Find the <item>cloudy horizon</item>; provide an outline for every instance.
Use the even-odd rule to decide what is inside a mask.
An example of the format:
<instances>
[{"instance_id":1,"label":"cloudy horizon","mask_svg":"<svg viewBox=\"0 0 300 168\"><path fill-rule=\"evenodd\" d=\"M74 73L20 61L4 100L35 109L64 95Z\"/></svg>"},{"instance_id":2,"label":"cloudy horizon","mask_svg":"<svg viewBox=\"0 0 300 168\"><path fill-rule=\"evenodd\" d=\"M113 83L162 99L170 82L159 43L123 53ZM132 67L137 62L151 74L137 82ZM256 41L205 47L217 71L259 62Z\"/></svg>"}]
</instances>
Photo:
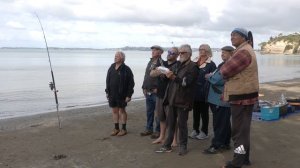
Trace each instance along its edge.
<instances>
[{"instance_id":1,"label":"cloudy horizon","mask_svg":"<svg viewBox=\"0 0 300 168\"><path fill-rule=\"evenodd\" d=\"M0 0L0 9L1 14L0 23L0 47L44 47L43 36L37 19L34 13L38 14L43 25L47 39L49 47L74 48L93 48L97 49L106 48L119 48L127 46L145 47L157 44L167 48L173 45L178 46L185 43L191 44L192 48L197 48L200 44L205 43L209 44L213 48L220 48L225 45L230 45L230 33L236 27L244 27L253 32L254 38L255 48L259 48L258 44L265 41L268 41L271 36L276 36L281 33L285 35L300 31L300 23L297 17L300 16L300 6L297 0L288 0L284 1L274 0L267 0L263 1L257 0L240 1L236 0L210 0L209 2L198 0L189 0L185 1L175 0L162 0L158 1L134 0L129 1L113 0L54 0L50 1L42 0L38 1L30 0L11 0L13 1Z\"/></svg>"}]
</instances>

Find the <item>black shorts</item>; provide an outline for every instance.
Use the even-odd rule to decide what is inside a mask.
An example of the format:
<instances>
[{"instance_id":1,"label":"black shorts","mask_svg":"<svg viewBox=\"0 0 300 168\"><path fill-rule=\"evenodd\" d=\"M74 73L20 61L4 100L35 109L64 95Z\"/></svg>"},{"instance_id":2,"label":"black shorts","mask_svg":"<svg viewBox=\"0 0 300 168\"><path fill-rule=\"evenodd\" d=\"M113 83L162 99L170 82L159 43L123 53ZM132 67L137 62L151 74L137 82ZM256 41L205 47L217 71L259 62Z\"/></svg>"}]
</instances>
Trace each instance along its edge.
<instances>
[{"instance_id":1,"label":"black shorts","mask_svg":"<svg viewBox=\"0 0 300 168\"><path fill-rule=\"evenodd\" d=\"M125 100L110 99L109 102L109 106L112 108L125 108L127 106L127 102L125 102Z\"/></svg>"}]
</instances>

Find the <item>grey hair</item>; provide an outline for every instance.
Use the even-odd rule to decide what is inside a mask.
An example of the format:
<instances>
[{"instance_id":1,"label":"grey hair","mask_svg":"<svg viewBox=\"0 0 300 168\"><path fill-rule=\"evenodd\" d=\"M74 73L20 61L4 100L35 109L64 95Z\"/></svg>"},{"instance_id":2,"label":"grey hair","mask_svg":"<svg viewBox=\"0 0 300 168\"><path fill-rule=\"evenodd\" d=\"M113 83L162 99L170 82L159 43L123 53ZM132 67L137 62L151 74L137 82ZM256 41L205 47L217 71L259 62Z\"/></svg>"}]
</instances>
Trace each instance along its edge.
<instances>
[{"instance_id":1,"label":"grey hair","mask_svg":"<svg viewBox=\"0 0 300 168\"><path fill-rule=\"evenodd\" d=\"M188 44L184 44L180 46L179 49L180 50L185 50L185 51L190 53L192 56L192 50L190 45Z\"/></svg>"},{"instance_id":2,"label":"grey hair","mask_svg":"<svg viewBox=\"0 0 300 168\"><path fill-rule=\"evenodd\" d=\"M116 54L120 54L123 60L124 63L125 60L125 53L121 51L117 51Z\"/></svg>"},{"instance_id":3,"label":"grey hair","mask_svg":"<svg viewBox=\"0 0 300 168\"><path fill-rule=\"evenodd\" d=\"M209 57L212 57L212 51L209 45L207 44L202 44L199 46L199 50L201 47L205 49L206 52Z\"/></svg>"}]
</instances>

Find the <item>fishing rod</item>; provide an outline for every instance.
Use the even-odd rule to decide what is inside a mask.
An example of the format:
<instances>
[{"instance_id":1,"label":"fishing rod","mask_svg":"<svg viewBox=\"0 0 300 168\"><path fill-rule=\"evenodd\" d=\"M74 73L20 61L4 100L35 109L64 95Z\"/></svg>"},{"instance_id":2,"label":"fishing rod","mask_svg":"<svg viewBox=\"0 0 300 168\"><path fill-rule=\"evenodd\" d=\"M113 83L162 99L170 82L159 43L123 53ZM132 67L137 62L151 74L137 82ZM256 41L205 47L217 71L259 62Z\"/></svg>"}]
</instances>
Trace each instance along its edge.
<instances>
[{"instance_id":1,"label":"fishing rod","mask_svg":"<svg viewBox=\"0 0 300 168\"><path fill-rule=\"evenodd\" d=\"M49 86L52 92L53 91L54 93L56 105L57 115L58 120L59 128L59 129L63 128L61 126L61 122L59 114L59 106L57 94L58 90L56 88L55 82L54 75L51 62L48 46L44 30L41 22L39 17L36 12L35 14L38 20L41 27L41 31L42 30L45 43L47 51L48 57L51 73L52 78L52 82L49 82Z\"/></svg>"}]
</instances>

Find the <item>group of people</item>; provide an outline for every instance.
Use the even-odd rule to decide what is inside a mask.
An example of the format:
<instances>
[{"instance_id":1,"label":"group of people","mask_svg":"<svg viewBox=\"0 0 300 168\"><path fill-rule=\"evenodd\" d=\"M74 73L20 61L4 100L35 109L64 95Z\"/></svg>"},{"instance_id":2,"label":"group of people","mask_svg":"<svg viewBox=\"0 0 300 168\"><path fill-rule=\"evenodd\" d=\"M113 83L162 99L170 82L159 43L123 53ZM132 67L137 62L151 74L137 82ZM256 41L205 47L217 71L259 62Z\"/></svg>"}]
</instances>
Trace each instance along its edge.
<instances>
[{"instance_id":1,"label":"group of people","mask_svg":"<svg viewBox=\"0 0 300 168\"><path fill-rule=\"evenodd\" d=\"M250 147L250 129L253 106L258 100L258 70L256 58L253 48L253 40L252 33L243 28L235 28L231 33L231 42L234 47L228 46L221 48L222 52L221 56L223 61L220 65L216 66L212 59L212 50L208 44L202 44L199 48L199 55L196 59L192 60L192 49L190 45L184 44L179 47L173 47L168 50L167 60L165 62L161 57L164 51L162 47L155 45L151 47L152 52L152 56L146 67L144 79L142 87L144 95L146 99L146 123L145 130L139 134L142 136L150 136L154 139L153 144L162 144L162 147L154 152L161 153L171 152L174 147L179 146L178 155L184 155L187 153L188 137L201 140L208 138L209 108L212 112L213 129L214 135L212 139L211 144L203 153L208 154L214 154L222 151L231 149L230 142L233 139L234 153L232 161L226 163L222 168L239 168L250 163L249 157ZM108 70L106 82L106 93L113 116L114 128L111 136L122 136L127 134L126 126L127 116L125 108L133 93L134 83L133 73L125 63L125 53L118 51L115 55L115 62ZM190 110L193 110L193 128L189 136L187 122ZM119 129L119 123L123 125ZM200 120L202 121L200 130Z\"/></svg>"}]
</instances>

